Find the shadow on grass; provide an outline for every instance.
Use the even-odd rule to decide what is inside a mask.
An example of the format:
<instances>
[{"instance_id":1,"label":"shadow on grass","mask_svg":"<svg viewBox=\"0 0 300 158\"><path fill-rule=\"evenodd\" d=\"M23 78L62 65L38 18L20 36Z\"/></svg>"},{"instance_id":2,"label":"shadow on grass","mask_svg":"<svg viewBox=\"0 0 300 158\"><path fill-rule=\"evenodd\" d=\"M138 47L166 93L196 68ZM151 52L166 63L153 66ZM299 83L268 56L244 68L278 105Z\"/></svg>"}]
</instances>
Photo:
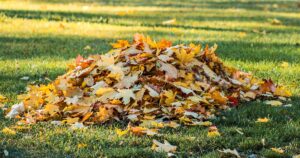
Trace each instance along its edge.
<instances>
[{"instance_id":1,"label":"shadow on grass","mask_svg":"<svg viewBox=\"0 0 300 158\"><path fill-rule=\"evenodd\" d=\"M122 6L146 6L169 7L173 7L180 8L184 7L191 8L218 8L225 9L238 8L250 10L263 10L268 7L270 11L275 11L288 12L297 11L297 1L276 1L278 0L259 1L246 0L240 1L241 0L226 1L202 0L201 1L195 0L178 1L170 0L153 0L149 1L131 0L113 0L115 1L107 0L32 0L36 2L58 3L62 4L69 3L69 4L74 3L97 4L101 5ZM272 7L275 3L278 7Z\"/></svg>"},{"instance_id":2,"label":"shadow on grass","mask_svg":"<svg viewBox=\"0 0 300 158\"><path fill-rule=\"evenodd\" d=\"M79 21L97 23L104 23L115 24L125 26L134 26L138 25L152 27L172 27L188 29L199 29L221 31L247 31L247 29L233 29L205 27L201 26L179 25L179 24L167 26L160 23L169 18L171 13L173 18L177 18L179 21L181 20L206 21L227 21L256 22L265 22L269 19L276 18L273 16L238 16L234 15L224 17L216 15L212 17L207 17L206 13L196 12L183 12L173 13L173 11L168 11L148 13L146 11L143 15L142 13L137 14L120 16L118 15L107 13L90 13L74 12L52 11L13 10L8 10L2 9L0 12L4 13L6 16L15 18L36 19L40 19L58 21ZM287 26L300 26L299 18L290 18L279 16L275 16L279 19ZM294 30L283 30L273 29L269 31L281 33L295 31L299 31L298 29Z\"/></svg>"},{"instance_id":3,"label":"shadow on grass","mask_svg":"<svg viewBox=\"0 0 300 158\"><path fill-rule=\"evenodd\" d=\"M4 60L23 59L28 59L35 58L43 60L51 59L66 60L75 58L79 54L86 56L93 54L98 54L102 52L104 53L111 49L110 44L117 39L101 38L96 38L73 36L51 36L49 37L33 37L29 38L11 37L0 37L0 45L2 49L0 51L0 59ZM292 63L300 63L300 55L297 51L298 45L285 43L263 43L257 42L235 41L213 41L209 43L202 43L203 45L207 44L212 45L215 43L219 45L219 49L217 51L221 58L232 60L255 62L263 61L270 62L277 62L286 61ZM153 30L155 31L147 31L148 34L161 34L169 35L165 32L160 32ZM92 49L88 50L83 49L88 45L92 47ZM190 42L199 43L199 41L195 41L183 41L186 42ZM173 41L174 44L177 44L181 41ZM277 50L285 50L285 52L280 52Z\"/></svg>"}]
</instances>

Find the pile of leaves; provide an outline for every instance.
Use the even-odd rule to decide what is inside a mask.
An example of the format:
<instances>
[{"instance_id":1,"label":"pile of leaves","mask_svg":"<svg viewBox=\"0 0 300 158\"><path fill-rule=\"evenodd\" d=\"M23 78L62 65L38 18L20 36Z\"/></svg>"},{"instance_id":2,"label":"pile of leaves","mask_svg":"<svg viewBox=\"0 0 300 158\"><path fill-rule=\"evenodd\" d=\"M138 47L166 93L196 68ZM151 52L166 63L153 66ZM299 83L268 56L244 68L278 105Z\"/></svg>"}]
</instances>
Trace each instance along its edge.
<instances>
[{"instance_id":1,"label":"pile of leaves","mask_svg":"<svg viewBox=\"0 0 300 158\"><path fill-rule=\"evenodd\" d=\"M254 77L250 74L224 65L215 53L217 46L203 48L199 45L192 44L188 45L172 45L171 41L163 40L156 42L140 34L136 34L133 41L119 40L112 45L114 49L103 55L92 55L87 58L78 55L75 65L69 65L69 71L47 85L30 85L26 94L18 96L21 102L12 106L6 117L11 118L19 118L21 123L30 124L40 121L58 120L68 124L78 123L89 124L102 123L115 120L120 121L128 121L134 123L146 123L150 121L155 121L159 127L161 123L167 123L171 126L181 123L188 125L203 124L203 121L215 115L221 110L236 106L242 101L243 102L265 97L274 98L291 96L291 93L281 86L276 85L270 80L261 80ZM140 127L137 132L150 132ZM120 135L125 131L119 131Z\"/></svg>"}]
</instances>

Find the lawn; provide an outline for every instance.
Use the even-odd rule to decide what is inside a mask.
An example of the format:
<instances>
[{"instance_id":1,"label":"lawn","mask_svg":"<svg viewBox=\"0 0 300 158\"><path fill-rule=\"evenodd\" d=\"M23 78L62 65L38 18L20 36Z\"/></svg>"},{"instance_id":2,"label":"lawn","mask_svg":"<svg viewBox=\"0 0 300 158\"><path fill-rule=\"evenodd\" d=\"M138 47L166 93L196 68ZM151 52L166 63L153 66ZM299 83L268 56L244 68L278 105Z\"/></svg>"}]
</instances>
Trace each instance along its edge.
<instances>
[{"instance_id":1,"label":"lawn","mask_svg":"<svg viewBox=\"0 0 300 158\"><path fill-rule=\"evenodd\" d=\"M220 157L218 150L227 149L237 149L241 156L274 157L289 157L300 154L300 15L300 4L297 0L288 2L271 0L263 1L241 0L214 0L208 1L187 0L182 2L178 0L154 0L150 1L128 0L28 0L24 1L0 0L0 93L6 96L11 100L12 104L17 102L17 95L24 92L27 84L48 82L45 77L53 79L65 72L68 64L74 62L74 58L79 54L86 56L93 54L104 53L110 50L109 44L119 39L126 39L130 40L135 33L141 33L148 35L157 40L164 38L172 41L176 44L181 43L218 44L218 55L227 64L252 73L261 78L270 78L277 83L285 85L292 91L293 95L290 102L291 107L272 107L260 101L242 103L239 107L223 112L216 118L211 120L219 129L221 136L214 138L207 137L208 128L197 126L189 127L183 126L176 129L165 128L160 131L163 136L134 136L118 137L114 131L115 127L122 128L127 124L118 123L90 126L85 130L70 130L69 126L56 126L46 122L31 125L30 129L18 131L16 135L8 136L0 132L0 157L4 157L7 152L9 157L167 157L166 153L159 153L151 150L152 140L156 139L160 141L167 140L173 145L177 146L176 156L181 157ZM15 120L8 120L4 118L4 113L0 109L0 130L14 125ZM267 117L271 120L266 123L256 123L257 118ZM270 150L274 147L284 149L284 153L280 154ZM29 76L29 81L19 80L25 76ZM80 149L77 144L88 144ZM168 24L162 23L169 20L175 21ZM282 62L287 62L288 66L281 66Z\"/></svg>"}]
</instances>

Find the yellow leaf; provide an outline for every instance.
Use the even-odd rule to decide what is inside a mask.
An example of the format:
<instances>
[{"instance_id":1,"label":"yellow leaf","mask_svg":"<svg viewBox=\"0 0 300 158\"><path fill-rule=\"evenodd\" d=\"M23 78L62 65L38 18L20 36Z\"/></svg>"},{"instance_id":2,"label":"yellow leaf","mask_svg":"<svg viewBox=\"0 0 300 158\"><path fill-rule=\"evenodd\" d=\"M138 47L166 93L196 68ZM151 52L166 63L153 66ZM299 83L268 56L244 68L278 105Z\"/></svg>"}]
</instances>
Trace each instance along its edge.
<instances>
[{"instance_id":1,"label":"yellow leaf","mask_svg":"<svg viewBox=\"0 0 300 158\"><path fill-rule=\"evenodd\" d=\"M89 112L85 114L81 121L82 122L86 121L88 119L92 116L93 112Z\"/></svg>"},{"instance_id":2,"label":"yellow leaf","mask_svg":"<svg viewBox=\"0 0 300 158\"><path fill-rule=\"evenodd\" d=\"M292 93L284 88L285 87L276 87L274 94L274 95L279 96L288 97L292 96Z\"/></svg>"},{"instance_id":3,"label":"yellow leaf","mask_svg":"<svg viewBox=\"0 0 300 158\"><path fill-rule=\"evenodd\" d=\"M7 127L6 127L2 129L2 133L6 135L16 135L16 131L13 130Z\"/></svg>"},{"instance_id":4,"label":"yellow leaf","mask_svg":"<svg viewBox=\"0 0 300 158\"><path fill-rule=\"evenodd\" d=\"M130 130L133 134L140 135L145 134L145 131L149 129L142 127L138 126L136 127L131 127Z\"/></svg>"},{"instance_id":5,"label":"yellow leaf","mask_svg":"<svg viewBox=\"0 0 300 158\"><path fill-rule=\"evenodd\" d=\"M99 88L96 92L97 95L100 96L107 93L113 92L115 90L112 88Z\"/></svg>"},{"instance_id":6,"label":"yellow leaf","mask_svg":"<svg viewBox=\"0 0 300 158\"><path fill-rule=\"evenodd\" d=\"M205 122L201 122L200 125L209 127L210 126L212 125L212 122L208 121L203 121Z\"/></svg>"},{"instance_id":7,"label":"yellow leaf","mask_svg":"<svg viewBox=\"0 0 300 158\"><path fill-rule=\"evenodd\" d=\"M44 112L49 113L51 115L52 115L59 111L59 107L56 105L51 104L47 104L44 109Z\"/></svg>"},{"instance_id":8,"label":"yellow leaf","mask_svg":"<svg viewBox=\"0 0 300 158\"><path fill-rule=\"evenodd\" d=\"M122 98L123 105L124 103L125 105L130 103L130 99L133 98L131 99L135 99L135 95L132 89L118 89L118 93L115 95L114 99L120 99Z\"/></svg>"},{"instance_id":9,"label":"yellow leaf","mask_svg":"<svg viewBox=\"0 0 300 158\"><path fill-rule=\"evenodd\" d=\"M87 147L87 144L83 143L79 143L77 146L78 150L79 149Z\"/></svg>"},{"instance_id":10,"label":"yellow leaf","mask_svg":"<svg viewBox=\"0 0 300 158\"><path fill-rule=\"evenodd\" d=\"M284 153L284 150L280 148L271 148L271 150L277 153L282 154Z\"/></svg>"},{"instance_id":11,"label":"yellow leaf","mask_svg":"<svg viewBox=\"0 0 300 158\"><path fill-rule=\"evenodd\" d=\"M256 122L260 123L264 123L269 122L269 119L265 117L266 118L258 118Z\"/></svg>"},{"instance_id":12,"label":"yellow leaf","mask_svg":"<svg viewBox=\"0 0 300 158\"><path fill-rule=\"evenodd\" d=\"M272 101L267 101L264 103L272 106L281 106L283 103L279 101L275 100L270 100Z\"/></svg>"},{"instance_id":13,"label":"yellow leaf","mask_svg":"<svg viewBox=\"0 0 300 158\"><path fill-rule=\"evenodd\" d=\"M122 130L117 128L116 130L115 130L118 136L120 137L124 135L128 134L129 130L130 129Z\"/></svg>"},{"instance_id":14,"label":"yellow leaf","mask_svg":"<svg viewBox=\"0 0 300 158\"><path fill-rule=\"evenodd\" d=\"M175 24L176 23L176 19L175 18L173 19L167 20L162 22L163 25Z\"/></svg>"},{"instance_id":15,"label":"yellow leaf","mask_svg":"<svg viewBox=\"0 0 300 158\"><path fill-rule=\"evenodd\" d=\"M164 91L163 95L166 97L165 102L167 105L171 105L175 100L176 94L176 92L171 91L173 90L167 90L169 91Z\"/></svg>"},{"instance_id":16,"label":"yellow leaf","mask_svg":"<svg viewBox=\"0 0 300 158\"><path fill-rule=\"evenodd\" d=\"M161 143L154 139L153 141L152 150L159 152L167 152L167 153L171 152L175 152L177 148L176 146L170 144L168 141L164 140L164 143Z\"/></svg>"},{"instance_id":17,"label":"yellow leaf","mask_svg":"<svg viewBox=\"0 0 300 158\"><path fill-rule=\"evenodd\" d=\"M248 34L245 32L239 32L238 35L240 35L238 36L242 38L246 36Z\"/></svg>"},{"instance_id":18,"label":"yellow leaf","mask_svg":"<svg viewBox=\"0 0 300 158\"><path fill-rule=\"evenodd\" d=\"M96 113L96 118L97 116L98 121L103 122L104 122L110 118L112 114L112 111L107 109L104 107L99 107L99 112Z\"/></svg>"},{"instance_id":19,"label":"yellow leaf","mask_svg":"<svg viewBox=\"0 0 300 158\"><path fill-rule=\"evenodd\" d=\"M226 104L228 99L222 95L221 94L219 91L214 91L211 95L212 98L218 103L222 105L225 105Z\"/></svg>"},{"instance_id":20,"label":"yellow leaf","mask_svg":"<svg viewBox=\"0 0 300 158\"><path fill-rule=\"evenodd\" d=\"M126 40L118 40L117 43L115 43L111 44L113 48L126 48L130 46L129 42Z\"/></svg>"},{"instance_id":21,"label":"yellow leaf","mask_svg":"<svg viewBox=\"0 0 300 158\"><path fill-rule=\"evenodd\" d=\"M283 62L279 65L283 68L288 68L289 67L289 63L287 62Z\"/></svg>"},{"instance_id":22,"label":"yellow leaf","mask_svg":"<svg viewBox=\"0 0 300 158\"><path fill-rule=\"evenodd\" d=\"M79 121L79 117L76 117L74 118L69 117L65 119L64 122L66 122L68 124L74 124L74 123Z\"/></svg>"},{"instance_id":23,"label":"yellow leaf","mask_svg":"<svg viewBox=\"0 0 300 158\"><path fill-rule=\"evenodd\" d=\"M175 50L175 53L177 58L181 64L185 64L192 61L194 58L195 54L196 53L192 51L188 53L185 49L181 48L180 50Z\"/></svg>"},{"instance_id":24,"label":"yellow leaf","mask_svg":"<svg viewBox=\"0 0 300 158\"><path fill-rule=\"evenodd\" d=\"M208 137L213 138L211 137L216 137L220 136L220 133L217 131L209 131L207 135Z\"/></svg>"},{"instance_id":25,"label":"yellow leaf","mask_svg":"<svg viewBox=\"0 0 300 158\"><path fill-rule=\"evenodd\" d=\"M4 96L0 94L0 103L3 103L7 101L7 98Z\"/></svg>"}]
</instances>

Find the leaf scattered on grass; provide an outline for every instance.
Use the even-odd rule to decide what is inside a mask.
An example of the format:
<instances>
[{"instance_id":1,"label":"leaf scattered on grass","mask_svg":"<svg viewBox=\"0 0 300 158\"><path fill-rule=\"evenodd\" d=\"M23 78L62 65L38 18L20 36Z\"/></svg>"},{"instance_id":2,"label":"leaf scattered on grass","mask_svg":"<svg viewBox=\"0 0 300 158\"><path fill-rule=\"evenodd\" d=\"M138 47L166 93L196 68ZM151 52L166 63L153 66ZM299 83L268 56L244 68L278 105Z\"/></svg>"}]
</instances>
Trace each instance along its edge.
<instances>
[{"instance_id":1,"label":"leaf scattered on grass","mask_svg":"<svg viewBox=\"0 0 300 158\"><path fill-rule=\"evenodd\" d=\"M1 132L6 135L16 135L16 131L11 129L7 127L3 128Z\"/></svg>"},{"instance_id":2,"label":"leaf scattered on grass","mask_svg":"<svg viewBox=\"0 0 300 158\"><path fill-rule=\"evenodd\" d=\"M269 122L269 119L265 117L266 118L258 118L256 122L259 123L265 123Z\"/></svg>"},{"instance_id":3,"label":"leaf scattered on grass","mask_svg":"<svg viewBox=\"0 0 300 158\"><path fill-rule=\"evenodd\" d=\"M160 143L160 142L154 139L153 141L152 150L159 152L161 152L174 153L176 151L177 147L177 146L172 145L166 140L164 140L164 143Z\"/></svg>"},{"instance_id":4,"label":"leaf scattered on grass","mask_svg":"<svg viewBox=\"0 0 300 158\"><path fill-rule=\"evenodd\" d=\"M237 151L236 149L230 150L232 149L224 149L222 150L218 150L219 152L225 155L232 157L241 158L241 157Z\"/></svg>"},{"instance_id":5,"label":"leaf scattered on grass","mask_svg":"<svg viewBox=\"0 0 300 158\"><path fill-rule=\"evenodd\" d=\"M279 154L283 154L284 152L284 150L280 148L271 148L272 151L278 153Z\"/></svg>"}]
</instances>

